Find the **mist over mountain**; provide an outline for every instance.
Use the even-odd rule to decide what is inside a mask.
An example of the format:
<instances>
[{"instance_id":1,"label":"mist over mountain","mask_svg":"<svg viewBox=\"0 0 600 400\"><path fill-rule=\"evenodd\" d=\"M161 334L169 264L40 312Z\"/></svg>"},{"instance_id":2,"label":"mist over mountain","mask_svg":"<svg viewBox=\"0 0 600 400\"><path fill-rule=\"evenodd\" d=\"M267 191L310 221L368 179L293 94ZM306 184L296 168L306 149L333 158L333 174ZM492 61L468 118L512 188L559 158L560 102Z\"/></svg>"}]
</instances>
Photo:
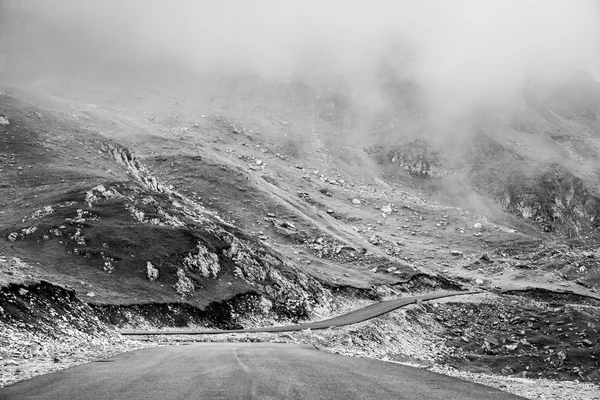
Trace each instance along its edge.
<instances>
[{"instance_id":1,"label":"mist over mountain","mask_svg":"<svg viewBox=\"0 0 600 400\"><path fill-rule=\"evenodd\" d=\"M391 75L398 79L416 82L426 95L426 104L439 115L454 115L480 105L505 106L513 101L525 82L533 77L556 82L575 69L595 74L599 72L600 40L600 13L597 1L488 1L465 0L449 2L431 1L397 1L377 0L368 2L323 1L285 2L272 0L250 1L229 0L218 2L177 0L168 2L153 0L146 1L4 0L2 4L3 32L4 57L10 58L22 53L75 51L82 57L112 67L112 74L119 75L119 64L143 70L159 62L182 65L200 72L213 74L256 73L267 78L325 84L344 84L364 106L376 109L387 101L381 93L381 83ZM45 36L19 45L20 35L9 35L13 26L6 23L14 18ZM48 60L40 59L37 65L41 71ZM69 65L76 72L78 65Z\"/></svg>"}]
</instances>

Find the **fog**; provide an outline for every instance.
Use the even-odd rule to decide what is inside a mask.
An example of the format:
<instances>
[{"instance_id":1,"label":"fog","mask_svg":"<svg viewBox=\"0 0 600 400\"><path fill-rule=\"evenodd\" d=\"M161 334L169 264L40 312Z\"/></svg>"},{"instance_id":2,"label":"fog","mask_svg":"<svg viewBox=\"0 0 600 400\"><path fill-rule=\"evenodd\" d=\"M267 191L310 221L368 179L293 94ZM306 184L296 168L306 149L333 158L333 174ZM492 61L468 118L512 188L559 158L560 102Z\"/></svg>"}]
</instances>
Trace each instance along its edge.
<instances>
[{"instance_id":1,"label":"fog","mask_svg":"<svg viewBox=\"0 0 600 400\"><path fill-rule=\"evenodd\" d=\"M368 1L316 0L291 1L255 0L188 1L184 0L0 0L3 25L14 16L59 29L65 36L49 42L58 49L65 46L65 37L80 38L80 49L105 58L107 63L145 66L165 59L205 73L253 72L268 78L286 80L309 79L344 83L377 108L382 65L399 79L414 81L422 88L432 109L448 114L460 113L476 105L509 103L527 80L533 76L557 81L566 70L580 69L596 75L600 74L600 8L597 1L587 0L437 0L372 0Z\"/></svg>"}]
</instances>

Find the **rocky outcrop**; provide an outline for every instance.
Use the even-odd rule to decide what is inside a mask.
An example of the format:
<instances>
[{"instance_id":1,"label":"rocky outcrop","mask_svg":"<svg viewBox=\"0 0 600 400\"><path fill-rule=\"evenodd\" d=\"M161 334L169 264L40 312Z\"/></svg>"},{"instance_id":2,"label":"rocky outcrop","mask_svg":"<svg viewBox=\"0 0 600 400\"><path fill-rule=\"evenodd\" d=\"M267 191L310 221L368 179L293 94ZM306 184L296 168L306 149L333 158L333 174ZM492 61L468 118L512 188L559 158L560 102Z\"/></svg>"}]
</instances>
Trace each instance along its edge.
<instances>
[{"instance_id":1,"label":"rocky outcrop","mask_svg":"<svg viewBox=\"0 0 600 400\"><path fill-rule=\"evenodd\" d=\"M196 254L188 253L183 262L184 266L190 270L200 273L203 277L208 278L216 279L221 269L218 256L215 254L208 251L206 247L199 243L197 246L198 251Z\"/></svg>"},{"instance_id":2,"label":"rocky outcrop","mask_svg":"<svg viewBox=\"0 0 600 400\"><path fill-rule=\"evenodd\" d=\"M395 165L405 170L409 175L419 178L438 178L448 174L450 172L443 169L444 161L439 151L428 142L422 139L417 139L400 145L392 146L372 146L363 150L372 157L378 164L390 164Z\"/></svg>"},{"instance_id":3,"label":"rocky outcrop","mask_svg":"<svg viewBox=\"0 0 600 400\"><path fill-rule=\"evenodd\" d=\"M563 234L567 237L584 239L586 235L593 235L600 225L600 198L589 190L581 179L558 165L552 165L549 170L519 186L515 185L507 188L504 197L500 199L500 203L506 208L516 214L535 223L547 232L557 232Z\"/></svg>"},{"instance_id":4,"label":"rocky outcrop","mask_svg":"<svg viewBox=\"0 0 600 400\"><path fill-rule=\"evenodd\" d=\"M481 134L476 141L470 164L470 180L475 190L492 198L505 209L521 218L532 222L545 232L553 232L568 239L586 240L592 237L600 226L600 198L596 192L592 190L589 184L565 167L558 164L544 165L533 165L518 154L487 136Z\"/></svg>"},{"instance_id":5,"label":"rocky outcrop","mask_svg":"<svg viewBox=\"0 0 600 400\"><path fill-rule=\"evenodd\" d=\"M255 247L243 242L233 235L227 234L222 237L229 247L223 250L223 255L232 261L235 266L234 273L238 278L242 279L256 288L261 293L273 301L273 309L287 316L296 318L308 316L313 307L317 304L323 304L329 301L331 295L319 282L296 269L292 266L264 247Z\"/></svg>"},{"instance_id":6,"label":"rocky outcrop","mask_svg":"<svg viewBox=\"0 0 600 400\"><path fill-rule=\"evenodd\" d=\"M167 194L172 193L171 189L159 183L157 179L142 165L131 150L115 143L109 142L102 143L103 150L110 154L115 160L126 167L130 175L142 184L148 189L154 191Z\"/></svg>"}]
</instances>

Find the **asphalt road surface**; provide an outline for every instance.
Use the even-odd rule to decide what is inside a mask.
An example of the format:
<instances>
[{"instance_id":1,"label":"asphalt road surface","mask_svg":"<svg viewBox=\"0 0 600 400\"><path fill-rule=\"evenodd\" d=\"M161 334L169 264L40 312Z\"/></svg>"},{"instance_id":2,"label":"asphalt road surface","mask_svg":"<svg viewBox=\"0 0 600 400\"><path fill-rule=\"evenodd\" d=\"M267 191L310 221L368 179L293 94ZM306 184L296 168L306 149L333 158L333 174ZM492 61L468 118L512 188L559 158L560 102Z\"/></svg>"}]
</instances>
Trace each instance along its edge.
<instances>
[{"instance_id":1,"label":"asphalt road surface","mask_svg":"<svg viewBox=\"0 0 600 400\"><path fill-rule=\"evenodd\" d=\"M72 400L87 399L100 400L231 399L313 399L344 400L358 399L379 400L420 400L474 400L519 399L523 398L488 387L420 369L387 362L331 354L306 345L255 343L204 343L152 348L122 354L115 357L37 377L0 389L0 400Z\"/></svg>"},{"instance_id":2,"label":"asphalt road surface","mask_svg":"<svg viewBox=\"0 0 600 400\"><path fill-rule=\"evenodd\" d=\"M404 306L421 301L461 295L479 293L479 291L471 292L446 292L426 295L407 297L386 301L379 302L352 312L333 318L317 322L297 325L266 327L251 329L229 330L207 330L195 331L189 330L170 331L166 330L160 331L156 330L152 331L119 331L123 335L149 335L214 334L240 333L255 332L280 332L299 331L307 329L313 330L353 324L371 319Z\"/></svg>"}]
</instances>

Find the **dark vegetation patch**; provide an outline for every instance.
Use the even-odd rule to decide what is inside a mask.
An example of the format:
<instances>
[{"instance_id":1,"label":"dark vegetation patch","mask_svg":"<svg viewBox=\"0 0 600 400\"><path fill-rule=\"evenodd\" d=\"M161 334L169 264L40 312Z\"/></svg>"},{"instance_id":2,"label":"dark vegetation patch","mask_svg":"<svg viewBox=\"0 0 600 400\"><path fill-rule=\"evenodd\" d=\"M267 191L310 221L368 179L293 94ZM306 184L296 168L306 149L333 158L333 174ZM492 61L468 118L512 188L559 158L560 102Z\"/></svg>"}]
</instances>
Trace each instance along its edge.
<instances>
[{"instance_id":1,"label":"dark vegetation patch","mask_svg":"<svg viewBox=\"0 0 600 400\"><path fill-rule=\"evenodd\" d=\"M212 302L202 310L186 303L145 304L121 305L90 305L100 320L108 324L119 327L136 327L143 328L149 325L155 328L176 328L195 326L199 325L210 329L227 330L244 328L238 321L257 312L261 296L256 293L247 293L237 295L230 299L219 302Z\"/></svg>"},{"instance_id":2,"label":"dark vegetation patch","mask_svg":"<svg viewBox=\"0 0 600 400\"><path fill-rule=\"evenodd\" d=\"M161 224L141 223L132 216L125 198L114 198L97 202L90 206L85 200L86 189L67 192L53 204L53 212L38 219L28 219L13 227L0 230L0 234L5 242L12 232L20 232L33 226L37 229L13 242L12 246L28 252L33 260L38 261L42 268L49 272L80 277L76 282L68 282L82 294L88 291L94 292L93 302L119 304L176 301L179 297L173 287L177 281L177 271L183 264L183 259L191 253L195 255L199 243L218 256L222 268L220 278L232 282L226 287L221 289L220 281L189 272L189 276L200 291L197 296L185 300L201 307L206 306L210 300L220 300L249 290L251 286L233 276L233 263L221 253L230 246L222 238L192 220L185 220L186 226L178 227ZM165 219L157 210L171 210L172 206L164 195L152 193L152 206L141 201L135 203L137 208L144 211L146 219L155 218ZM135 187L124 183L116 183L112 185L125 195L143 199L146 194ZM147 278L147 262L159 270L159 278L152 283ZM78 281L87 281L91 286L78 286Z\"/></svg>"}]
</instances>

